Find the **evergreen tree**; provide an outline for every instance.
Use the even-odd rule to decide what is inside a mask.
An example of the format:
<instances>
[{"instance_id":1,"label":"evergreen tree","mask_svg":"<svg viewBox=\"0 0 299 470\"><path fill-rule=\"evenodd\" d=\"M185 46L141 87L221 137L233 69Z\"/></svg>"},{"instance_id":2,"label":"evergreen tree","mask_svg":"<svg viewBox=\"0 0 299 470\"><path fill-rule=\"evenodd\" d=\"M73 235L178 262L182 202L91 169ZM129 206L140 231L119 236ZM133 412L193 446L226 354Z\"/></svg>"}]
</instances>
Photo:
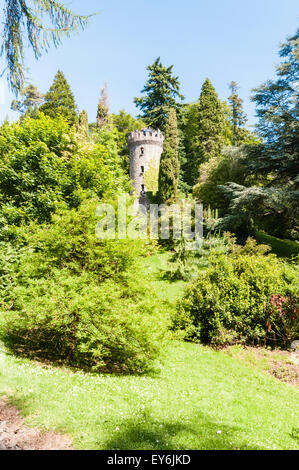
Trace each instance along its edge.
<instances>
[{"instance_id":1,"label":"evergreen tree","mask_svg":"<svg viewBox=\"0 0 299 470\"><path fill-rule=\"evenodd\" d=\"M289 38L286 43L282 45L280 52L283 61L277 68L277 78L266 82L254 91L253 100L256 104L259 121L257 128L259 135L264 140L256 145L247 147L247 153L243 163L248 174L252 178L260 178L261 184L247 188L239 184L226 185L224 189L226 196L230 198L230 212L223 221L224 228L236 231L236 227L243 231L249 225L248 221L252 219L257 226L276 236L281 237L299 238L299 117L298 94L299 70L299 29L295 35ZM242 214L243 222L241 227L239 214Z\"/></svg>"},{"instance_id":2,"label":"evergreen tree","mask_svg":"<svg viewBox=\"0 0 299 470\"><path fill-rule=\"evenodd\" d=\"M199 143L199 156L201 161L208 161L211 157L218 156L224 143L224 139L225 121L223 107L214 88L209 79L206 79L203 85L199 101L199 111L198 115L199 123L199 131L198 135Z\"/></svg>"},{"instance_id":3,"label":"evergreen tree","mask_svg":"<svg viewBox=\"0 0 299 470\"><path fill-rule=\"evenodd\" d=\"M174 108L170 108L167 119L165 129L164 149L161 157L159 173L159 194L160 200L165 201L165 202L177 196L177 192L180 172L179 153L179 145L178 130L176 110Z\"/></svg>"},{"instance_id":4,"label":"evergreen tree","mask_svg":"<svg viewBox=\"0 0 299 470\"><path fill-rule=\"evenodd\" d=\"M26 87L20 92L21 98L20 100L14 100L11 104L11 109L18 112L23 113L29 112L40 106L43 101L44 96L34 85L30 84L30 85Z\"/></svg>"},{"instance_id":5,"label":"evergreen tree","mask_svg":"<svg viewBox=\"0 0 299 470\"><path fill-rule=\"evenodd\" d=\"M178 112L180 108L180 104L176 101L178 97L181 101L185 98L180 94L180 85L178 77L173 76L173 66L167 67L162 64L159 56L153 64L147 67L149 73L149 77L146 84L141 93L145 95L144 97L133 99L136 106L141 109L142 113L141 117L148 126L164 131L166 123L168 112L170 108L174 108Z\"/></svg>"},{"instance_id":6,"label":"evergreen tree","mask_svg":"<svg viewBox=\"0 0 299 470\"><path fill-rule=\"evenodd\" d=\"M109 111L109 99L107 87L107 82L105 82L104 86L101 91L101 95L98 106L97 113L97 126L99 130L103 125L107 124L108 119Z\"/></svg>"},{"instance_id":7,"label":"evergreen tree","mask_svg":"<svg viewBox=\"0 0 299 470\"><path fill-rule=\"evenodd\" d=\"M179 185L179 189L180 193L185 194L186 196L191 192L192 188L188 183L186 180L185 175L185 171L187 160L185 144L185 138L184 131L182 127L182 121L178 126L179 148L179 154L180 170Z\"/></svg>"},{"instance_id":8,"label":"evergreen tree","mask_svg":"<svg viewBox=\"0 0 299 470\"><path fill-rule=\"evenodd\" d=\"M192 187L193 187L197 180L199 163L198 154L198 147L199 143L198 140L199 126L198 111L199 103L197 102L195 103L187 104L183 109L183 123L182 127L183 133L183 139L185 154L185 159L181 162L182 164L181 173L183 181L188 188L188 192L192 191Z\"/></svg>"},{"instance_id":9,"label":"evergreen tree","mask_svg":"<svg viewBox=\"0 0 299 470\"><path fill-rule=\"evenodd\" d=\"M197 181L199 174L199 168L201 164L209 160L210 158L219 157L223 145L227 143L225 136L226 132L224 107L209 79L206 79L202 87L201 94L198 102L192 104L187 107L184 119L184 127L186 156L187 160L183 168L185 181L192 187Z\"/></svg>"},{"instance_id":10,"label":"evergreen tree","mask_svg":"<svg viewBox=\"0 0 299 470\"><path fill-rule=\"evenodd\" d=\"M252 100L256 103L256 111L259 121L257 128L258 133L264 142L260 146L253 148L248 160L248 167L250 171L266 174L272 172L274 179L273 184L297 184L297 190L299 181L295 178L299 172L299 92L298 88L299 78L299 28L295 35L289 38L286 43L281 46L280 55L284 60L277 68L277 79L268 81L255 90Z\"/></svg>"},{"instance_id":11,"label":"evergreen tree","mask_svg":"<svg viewBox=\"0 0 299 470\"><path fill-rule=\"evenodd\" d=\"M88 114L86 110L82 110L79 115L78 129L79 133L86 137L88 136L89 132Z\"/></svg>"},{"instance_id":12,"label":"evergreen tree","mask_svg":"<svg viewBox=\"0 0 299 470\"><path fill-rule=\"evenodd\" d=\"M231 94L228 99L230 104L231 110L231 122L233 133L233 144L238 145L243 142L244 136L242 133L242 129L245 124L247 120L246 115L243 110L243 100L239 97L237 92L238 90L238 85L236 82L232 81L229 86L230 90L231 90Z\"/></svg>"},{"instance_id":13,"label":"evergreen tree","mask_svg":"<svg viewBox=\"0 0 299 470\"><path fill-rule=\"evenodd\" d=\"M66 79L63 73L59 70L56 75L52 84L49 90L45 96L45 103L39 108L43 113L53 118L54 118L59 114L63 116L71 126L72 125L76 124L78 119L76 111L76 105L75 101L74 96Z\"/></svg>"},{"instance_id":14,"label":"evergreen tree","mask_svg":"<svg viewBox=\"0 0 299 470\"><path fill-rule=\"evenodd\" d=\"M3 44L1 55L5 55L5 60L7 64L7 79L12 90L17 93L24 87L24 46L28 44L32 49L36 59L39 58L43 50L47 51L51 41L56 48L61 42L64 35L69 36L72 31L75 32L86 27L89 17L85 16L75 15L61 3L57 1L47 0L5 0L3 30L2 34Z\"/></svg>"}]
</instances>

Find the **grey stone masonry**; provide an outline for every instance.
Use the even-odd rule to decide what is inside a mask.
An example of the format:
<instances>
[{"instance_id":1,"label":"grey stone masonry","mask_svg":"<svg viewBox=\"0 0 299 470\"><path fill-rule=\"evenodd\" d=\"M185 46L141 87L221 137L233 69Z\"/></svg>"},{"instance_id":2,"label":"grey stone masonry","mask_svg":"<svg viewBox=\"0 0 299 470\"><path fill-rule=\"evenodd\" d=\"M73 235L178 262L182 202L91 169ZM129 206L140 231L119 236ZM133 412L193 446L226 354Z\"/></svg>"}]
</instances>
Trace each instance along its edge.
<instances>
[{"instance_id":1,"label":"grey stone masonry","mask_svg":"<svg viewBox=\"0 0 299 470\"><path fill-rule=\"evenodd\" d=\"M154 130L150 128L146 128L139 131L131 132L128 138L128 143L130 154L130 177L133 183L137 196L141 198L145 196L146 191L151 190L146 185L144 176L146 172L150 170L154 174L158 175L161 155L163 151L163 147L164 137L160 130Z\"/></svg>"}]
</instances>

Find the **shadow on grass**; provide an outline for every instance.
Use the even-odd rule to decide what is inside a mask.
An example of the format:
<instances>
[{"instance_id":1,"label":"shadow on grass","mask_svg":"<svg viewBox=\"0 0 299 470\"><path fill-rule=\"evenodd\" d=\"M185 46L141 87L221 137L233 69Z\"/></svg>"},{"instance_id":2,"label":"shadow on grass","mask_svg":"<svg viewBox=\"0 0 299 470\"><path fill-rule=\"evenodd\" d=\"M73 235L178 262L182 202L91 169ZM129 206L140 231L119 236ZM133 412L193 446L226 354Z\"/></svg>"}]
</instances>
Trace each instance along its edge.
<instances>
[{"instance_id":1,"label":"shadow on grass","mask_svg":"<svg viewBox=\"0 0 299 470\"><path fill-rule=\"evenodd\" d=\"M242 434L242 429L237 427L229 426L213 422L204 414L197 414L196 419L192 416L192 423L187 423L178 419L169 421L164 419L160 421L153 418L150 412L143 412L142 414L120 423L119 428L114 431L115 437L106 441L103 449L114 450L190 450L194 449L201 450L223 450L227 449L234 450L260 450L259 446L248 444L238 434Z\"/></svg>"},{"instance_id":2,"label":"shadow on grass","mask_svg":"<svg viewBox=\"0 0 299 470\"><path fill-rule=\"evenodd\" d=\"M21 415L25 417L31 415L34 411L36 402L34 398L27 394L23 392L14 390L16 391L7 395L8 402L10 406L13 406L17 408L21 414Z\"/></svg>"},{"instance_id":3,"label":"shadow on grass","mask_svg":"<svg viewBox=\"0 0 299 470\"><path fill-rule=\"evenodd\" d=\"M121 420L116 428L112 429L103 422L101 428L101 434L107 432L107 440L97 440L96 427L91 434L92 449L111 450L232 450L263 450L253 442L246 442L246 429L236 426L231 426L213 421L207 414L195 412L194 416L190 416L188 423L178 417L167 417L163 419L155 418L151 410L147 409L139 413L133 418ZM23 416L30 416L34 414L36 403L33 399L19 392L9 396L9 404L17 407ZM76 441L76 431L72 433L62 421L54 431L72 434L72 438ZM298 440L298 429L294 429L291 436L294 440ZM83 423L78 423L77 431L84 431Z\"/></svg>"}]
</instances>

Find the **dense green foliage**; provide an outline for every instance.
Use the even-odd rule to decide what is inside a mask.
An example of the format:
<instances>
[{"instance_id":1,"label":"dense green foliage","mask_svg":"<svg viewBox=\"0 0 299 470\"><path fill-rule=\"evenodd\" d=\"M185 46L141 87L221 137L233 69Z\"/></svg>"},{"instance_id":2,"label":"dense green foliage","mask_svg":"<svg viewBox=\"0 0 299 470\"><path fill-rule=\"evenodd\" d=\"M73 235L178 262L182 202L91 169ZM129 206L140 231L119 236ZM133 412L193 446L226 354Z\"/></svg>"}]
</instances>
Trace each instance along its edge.
<instances>
[{"instance_id":1,"label":"dense green foliage","mask_svg":"<svg viewBox=\"0 0 299 470\"><path fill-rule=\"evenodd\" d=\"M196 197L200 197L198 191L202 184L209 180L213 180L214 191L210 185L210 194L213 204L219 200L221 191L219 185L235 180L233 179L225 179L229 176L227 170L224 171L225 177L218 180L216 176L222 174L216 170L219 163L219 171L228 152L234 153L235 163L239 154L241 164L244 154L244 144L253 145L259 142L255 134L244 127L247 119L242 107L242 100L237 93L237 85L232 81L232 94L228 99L229 103L220 101L214 88L208 78L203 85L200 99L195 103L185 105L180 132L183 147L180 152L181 168L181 187L184 192L192 192L192 187ZM247 172L244 167L242 181ZM204 204L208 205L203 199Z\"/></svg>"},{"instance_id":2,"label":"dense green foliage","mask_svg":"<svg viewBox=\"0 0 299 470\"><path fill-rule=\"evenodd\" d=\"M225 188L226 194L230 199L231 203L227 218L223 220L222 225L232 230L247 231L251 220L259 227L278 237L298 239L299 213L298 214L299 200L298 176L299 172L299 145L298 92L297 87L299 78L298 45L299 31L281 47L280 54L283 60L277 68L277 78L267 82L255 90L253 100L256 104L259 119L258 132L263 139L261 143L247 147L247 156L244 163L246 173L256 178L263 178L262 184L247 188L240 184L229 185ZM243 216L243 221L241 225L234 227L234 221L237 221L241 212Z\"/></svg>"},{"instance_id":3,"label":"dense green foliage","mask_svg":"<svg viewBox=\"0 0 299 470\"><path fill-rule=\"evenodd\" d=\"M223 105L219 99L215 90L209 79L206 79L202 87L201 94L198 102L189 106L186 113L184 127L186 156L187 160L185 166L185 178L187 182L191 187L196 183L199 176L199 171L200 164L207 161L211 158L216 157L220 157L222 147L225 143L225 115Z\"/></svg>"},{"instance_id":4,"label":"dense green foliage","mask_svg":"<svg viewBox=\"0 0 299 470\"><path fill-rule=\"evenodd\" d=\"M217 345L223 345L236 343L255 344L287 345L298 336L299 314L299 298L298 271L293 267L283 263L273 255L263 255L264 247L258 248L250 239L244 248L233 247L233 253L229 255L210 256L208 269L201 275L187 289L174 320L174 327L185 329L185 337L205 343ZM282 308L278 308L274 301L277 298L283 298Z\"/></svg>"},{"instance_id":5,"label":"dense green foliage","mask_svg":"<svg viewBox=\"0 0 299 470\"><path fill-rule=\"evenodd\" d=\"M95 233L96 222L96 201L82 204L78 210L63 210L54 215L50 225L31 224L18 232L21 248L16 249L7 245L1 246L1 338L14 352L95 370L110 370L126 372L139 372L149 368L158 351L165 328L166 319L161 316L152 290L147 295L147 281L140 271L136 277L136 263L141 255L145 255L148 250L146 243L133 240L97 240Z\"/></svg>"},{"instance_id":6,"label":"dense green foliage","mask_svg":"<svg viewBox=\"0 0 299 470\"><path fill-rule=\"evenodd\" d=\"M222 152L220 157L213 157L208 161L200 165L200 175L197 184L194 186L193 191L194 196L201 201L204 206L219 210L221 215L226 213L230 202L224 196L222 188L220 186L232 181L240 184L247 184L247 177L244 166L242 164L245 152L244 147L226 147Z\"/></svg>"},{"instance_id":7,"label":"dense green foliage","mask_svg":"<svg viewBox=\"0 0 299 470\"><path fill-rule=\"evenodd\" d=\"M208 160L213 156L219 156L224 141L223 137L224 131L224 115L222 105L218 97L216 92L209 79L206 79L202 87L201 94L199 100L198 115L199 127L198 131L199 149L199 161L203 162Z\"/></svg>"},{"instance_id":8,"label":"dense green foliage","mask_svg":"<svg viewBox=\"0 0 299 470\"><path fill-rule=\"evenodd\" d=\"M70 127L61 112L52 118L38 111L32 119L28 114L15 124L4 123L0 131L0 147L1 157L0 174L1 238L11 241L0 246L1 306L0 323L1 337L13 352L99 371L140 372L151 367L156 356L165 330L166 316L161 316L153 296L148 296L142 282L143 272L137 274L136 264L141 256L149 252L145 242L122 240L98 241L95 232L97 221L95 210L100 199L113 202L117 193L130 190L129 182L124 173L117 143L118 129L112 125L102 126L99 132L88 135L88 117L86 112L81 112L78 126Z\"/></svg>"},{"instance_id":9,"label":"dense green foliage","mask_svg":"<svg viewBox=\"0 0 299 470\"><path fill-rule=\"evenodd\" d=\"M51 214L59 205L63 204L67 207L77 207L84 198L89 195L101 197L105 193L111 191L115 192L115 184L120 191L125 181L113 137L106 132L101 135L96 143L88 143L76 138L76 134L72 131L62 117L50 118L40 113L37 118L33 119L26 117L20 122L11 124L5 123L0 129L0 173L1 235L11 230L12 226L31 219L42 221L49 220Z\"/></svg>"},{"instance_id":10,"label":"dense green foliage","mask_svg":"<svg viewBox=\"0 0 299 470\"><path fill-rule=\"evenodd\" d=\"M123 167L126 171L129 175L129 152L128 145L127 141L128 135L136 130L140 130L146 126L142 120L134 118L131 114L127 113L123 110L120 110L118 114L112 114L111 117L112 122L116 130L116 140L117 144L118 152L122 160Z\"/></svg>"},{"instance_id":11,"label":"dense green foliage","mask_svg":"<svg viewBox=\"0 0 299 470\"><path fill-rule=\"evenodd\" d=\"M161 157L159 172L159 179L158 188L161 201L167 201L177 196L178 185L180 170L180 166L178 154L179 144L177 120L176 112L174 108L170 108L166 122L165 133L164 148Z\"/></svg>"},{"instance_id":12,"label":"dense green foliage","mask_svg":"<svg viewBox=\"0 0 299 470\"><path fill-rule=\"evenodd\" d=\"M33 0L33 2L26 0L5 0L3 35L3 47L1 53L5 55L8 71L7 76L9 84L13 91L18 92L23 88L25 79L24 70L24 46L29 45L33 51L35 58L39 58L43 50L47 51L51 41L56 47L60 44L63 36L69 36L71 32L75 32L79 29L84 29L88 22L88 17L85 16L75 15L61 3L57 1L45 0Z\"/></svg>"},{"instance_id":13,"label":"dense green foliage","mask_svg":"<svg viewBox=\"0 0 299 470\"><path fill-rule=\"evenodd\" d=\"M135 104L141 109L142 113L141 117L148 126L164 131L166 124L167 116L170 108L174 108L178 113L180 106L176 99L184 99L180 92L180 85L178 77L173 76L173 66L167 67L162 64L160 58L157 58L153 64L147 67L149 74L148 80L141 93L142 93L146 96L134 99Z\"/></svg>"},{"instance_id":14,"label":"dense green foliage","mask_svg":"<svg viewBox=\"0 0 299 470\"><path fill-rule=\"evenodd\" d=\"M53 83L44 98L44 104L39 108L43 113L53 118L60 114L60 115L64 117L69 124L72 125L76 124L78 119L77 113L77 109L74 96L66 79L63 73L59 70L55 76Z\"/></svg>"}]
</instances>

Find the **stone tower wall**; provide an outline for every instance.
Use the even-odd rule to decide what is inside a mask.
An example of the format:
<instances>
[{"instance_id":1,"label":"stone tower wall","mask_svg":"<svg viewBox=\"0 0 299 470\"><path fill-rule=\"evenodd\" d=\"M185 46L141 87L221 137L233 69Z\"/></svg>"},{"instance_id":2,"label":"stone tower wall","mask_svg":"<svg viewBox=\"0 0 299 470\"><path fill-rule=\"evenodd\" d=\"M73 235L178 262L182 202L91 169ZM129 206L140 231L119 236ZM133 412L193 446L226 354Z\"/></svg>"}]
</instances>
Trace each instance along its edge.
<instances>
[{"instance_id":1,"label":"stone tower wall","mask_svg":"<svg viewBox=\"0 0 299 470\"><path fill-rule=\"evenodd\" d=\"M128 138L128 142L130 154L130 177L133 182L136 193L138 196L142 195L143 187L145 192L148 190L144 180L144 175L148 170L150 165L159 169L160 159L163 149L164 136L159 130L145 129L144 130L132 132Z\"/></svg>"}]
</instances>

